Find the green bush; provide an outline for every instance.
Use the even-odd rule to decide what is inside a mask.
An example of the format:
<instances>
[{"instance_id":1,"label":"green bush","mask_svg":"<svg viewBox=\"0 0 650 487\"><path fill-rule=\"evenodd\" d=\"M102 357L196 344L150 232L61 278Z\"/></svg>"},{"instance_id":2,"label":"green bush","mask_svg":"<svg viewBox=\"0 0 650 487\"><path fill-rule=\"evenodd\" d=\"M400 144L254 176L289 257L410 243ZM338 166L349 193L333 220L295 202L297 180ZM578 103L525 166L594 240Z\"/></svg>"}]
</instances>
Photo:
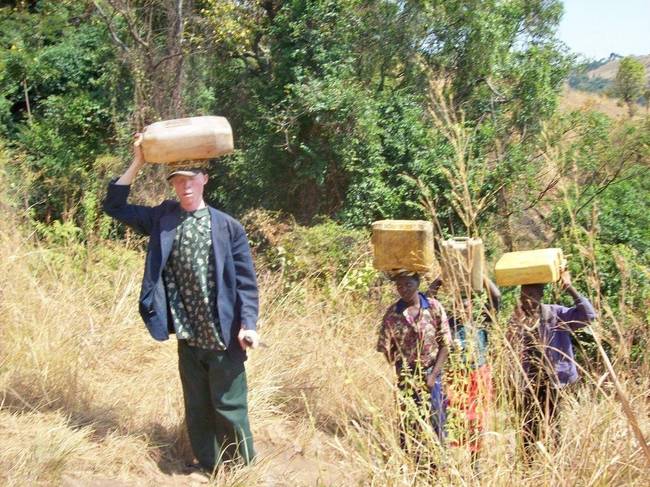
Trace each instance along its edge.
<instances>
[{"instance_id":1,"label":"green bush","mask_svg":"<svg viewBox=\"0 0 650 487\"><path fill-rule=\"evenodd\" d=\"M367 288L377 275L372 266L368 232L349 228L326 218L311 227L298 225L290 218L282 217L279 213L256 210L244 216L242 222L246 228L253 251L261 264L272 270L283 274L289 286L306 278L324 285L339 285L348 289L358 290Z\"/></svg>"}]
</instances>

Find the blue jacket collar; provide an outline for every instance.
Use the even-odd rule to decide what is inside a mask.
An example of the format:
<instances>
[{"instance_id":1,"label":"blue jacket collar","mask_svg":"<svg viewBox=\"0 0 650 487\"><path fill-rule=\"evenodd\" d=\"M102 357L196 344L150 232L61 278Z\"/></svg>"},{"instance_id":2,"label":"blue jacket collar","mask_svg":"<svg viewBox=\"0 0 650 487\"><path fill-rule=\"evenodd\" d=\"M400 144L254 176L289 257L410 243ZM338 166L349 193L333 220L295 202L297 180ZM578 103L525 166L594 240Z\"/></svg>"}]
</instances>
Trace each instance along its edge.
<instances>
[{"instance_id":1,"label":"blue jacket collar","mask_svg":"<svg viewBox=\"0 0 650 487\"><path fill-rule=\"evenodd\" d=\"M422 292L418 292L420 302L420 306L422 309L426 309L430 308L428 299ZM400 299L396 304L396 309L395 307L396 312L401 313L408 307L407 303Z\"/></svg>"}]
</instances>

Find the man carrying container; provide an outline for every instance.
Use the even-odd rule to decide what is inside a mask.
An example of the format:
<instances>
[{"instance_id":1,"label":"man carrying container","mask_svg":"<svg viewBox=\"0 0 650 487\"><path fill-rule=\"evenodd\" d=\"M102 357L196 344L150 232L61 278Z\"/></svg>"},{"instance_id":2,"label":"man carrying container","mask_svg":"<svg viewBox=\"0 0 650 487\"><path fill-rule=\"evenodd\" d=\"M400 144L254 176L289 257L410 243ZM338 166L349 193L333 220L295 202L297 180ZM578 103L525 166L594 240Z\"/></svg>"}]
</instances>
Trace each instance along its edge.
<instances>
[{"instance_id":1,"label":"man carrying container","mask_svg":"<svg viewBox=\"0 0 650 487\"><path fill-rule=\"evenodd\" d=\"M231 217L207 205L202 196L208 177L203 168L176 169L167 176L179 201L168 200L155 207L127 204L131 184L145 162L141 146L142 136L136 133L133 162L123 175L110 183L102 208L107 214L149 237L139 304L140 313L152 337L160 341L168 339L170 333L175 333L178 343L179 368L183 391L187 427L192 448L200 468L210 473L222 462L239 458L248 464L255 455L248 417L247 386L245 369L246 349L258 347L259 341L256 326L258 315L258 289L247 237L241 224Z\"/></svg>"},{"instance_id":2,"label":"man carrying container","mask_svg":"<svg viewBox=\"0 0 650 487\"><path fill-rule=\"evenodd\" d=\"M578 293L572 285L569 272L565 270L560 273L560 285L562 290L570 295L574 301L574 306L568 307L555 304L542 304L545 284L529 284L521 286L520 300L510 319L509 338L518 354L524 377L523 384L518 390L521 409L523 442L526 457L529 461L535 449L535 443L547 436L555 436L559 394L562 389L578 380L578 375L571 338L574 332L596 319L596 312L588 299Z\"/></svg>"}]
</instances>

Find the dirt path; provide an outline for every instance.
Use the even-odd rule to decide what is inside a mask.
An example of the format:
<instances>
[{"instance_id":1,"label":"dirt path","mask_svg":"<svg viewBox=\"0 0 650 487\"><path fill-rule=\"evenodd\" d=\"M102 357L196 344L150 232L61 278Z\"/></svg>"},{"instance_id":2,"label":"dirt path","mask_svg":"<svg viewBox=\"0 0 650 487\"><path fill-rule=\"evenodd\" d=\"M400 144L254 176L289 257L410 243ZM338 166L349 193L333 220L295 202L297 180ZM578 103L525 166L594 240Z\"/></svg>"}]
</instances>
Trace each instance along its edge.
<instances>
[{"instance_id":1,"label":"dirt path","mask_svg":"<svg viewBox=\"0 0 650 487\"><path fill-rule=\"evenodd\" d=\"M159 470L151 472L151 476L125 480L113 479L97 475L64 475L62 479L62 487L121 487L152 486L159 487L211 485L231 485L231 482L241 485L279 487L352 485L355 481L342 469L340 452L333 446L333 439L318 430L303 430L279 419L264 426L262 430L254 432L258 456L256 465L247 472L245 469L237 472L230 479L227 472L218 472L216 477L212 482L199 473L172 473L166 474Z\"/></svg>"}]
</instances>

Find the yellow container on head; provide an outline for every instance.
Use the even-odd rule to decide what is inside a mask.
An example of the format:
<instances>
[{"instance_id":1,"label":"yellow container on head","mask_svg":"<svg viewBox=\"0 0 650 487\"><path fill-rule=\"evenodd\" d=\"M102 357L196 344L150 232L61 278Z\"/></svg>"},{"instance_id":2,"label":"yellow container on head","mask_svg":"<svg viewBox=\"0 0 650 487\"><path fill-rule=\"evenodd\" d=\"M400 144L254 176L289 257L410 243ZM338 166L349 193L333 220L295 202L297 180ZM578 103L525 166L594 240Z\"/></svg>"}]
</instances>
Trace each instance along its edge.
<instances>
[{"instance_id":1,"label":"yellow container on head","mask_svg":"<svg viewBox=\"0 0 650 487\"><path fill-rule=\"evenodd\" d=\"M564 266L565 262L562 249L558 248L547 248L534 250L512 252L504 254L496 264L495 268L496 284L500 286L511 286L529 284L543 284L557 281Z\"/></svg>"},{"instance_id":2,"label":"yellow container on head","mask_svg":"<svg viewBox=\"0 0 650 487\"><path fill-rule=\"evenodd\" d=\"M435 263L433 240L433 226L431 222L418 220L383 220L372 223L372 240L374 255L374 265L377 270L391 273L400 270L421 273L432 273Z\"/></svg>"}]
</instances>

